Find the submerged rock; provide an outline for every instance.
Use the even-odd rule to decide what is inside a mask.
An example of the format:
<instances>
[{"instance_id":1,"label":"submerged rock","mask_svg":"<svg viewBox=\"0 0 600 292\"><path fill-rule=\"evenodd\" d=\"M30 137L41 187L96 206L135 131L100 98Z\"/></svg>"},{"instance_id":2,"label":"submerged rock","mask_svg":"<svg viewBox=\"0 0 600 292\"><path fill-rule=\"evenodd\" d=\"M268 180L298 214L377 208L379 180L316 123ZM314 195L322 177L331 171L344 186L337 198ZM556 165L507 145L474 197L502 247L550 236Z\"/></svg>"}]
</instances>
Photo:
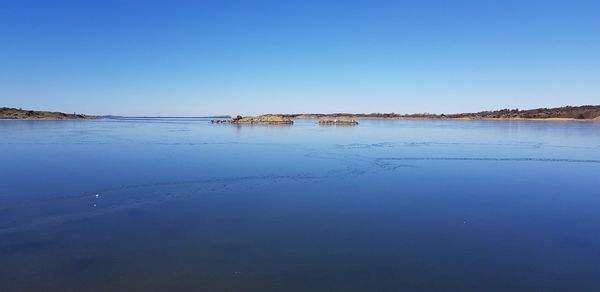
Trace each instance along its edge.
<instances>
[{"instance_id":1,"label":"submerged rock","mask_svg":"<svg viewBox=\"0 0 600 292\"><path fill-rule=\"evenodd\" d=\"M286 117L274 115L265 115L254 117L243 117L238 115L233 118L229 120L212 120L211 123L218 123L241 124L293 124L292 120Z\"/></svg>"},{"instance_id":2,"label":"submerged rock","mask_svg":"<svg viewBox=\"0 0 600 292\"><path fill-rule=\"evenodd\" d=\"M346 125L350 126L354 125L358 125L358 123L356 120L350 119L334 119L324 118L319 120L319 124L322 125Z\"/></svg>"}]
</instances>

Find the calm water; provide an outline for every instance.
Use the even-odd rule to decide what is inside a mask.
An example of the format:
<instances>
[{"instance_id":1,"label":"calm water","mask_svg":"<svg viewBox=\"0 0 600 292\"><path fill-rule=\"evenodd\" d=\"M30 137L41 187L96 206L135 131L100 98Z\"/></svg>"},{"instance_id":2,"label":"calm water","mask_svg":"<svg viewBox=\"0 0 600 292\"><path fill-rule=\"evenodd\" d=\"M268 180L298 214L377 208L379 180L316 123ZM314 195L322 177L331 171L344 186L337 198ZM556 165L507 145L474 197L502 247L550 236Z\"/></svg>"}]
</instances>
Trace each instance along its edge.
<instances>
[{"instance_id":1,"label":"calm water","mask_svg":"<svg viewBox=\"0 0 600 292\"><path fill-rule=\"evenodd\" d=\"M0 291L480 291L600 291L600 124L580 123L417 121L362 121L358 127L321 127L313 120L298 120L294 126L249 126L213 125L204 119L125 119L89 121L0 121Z\"/></svg>"}]
</instances>

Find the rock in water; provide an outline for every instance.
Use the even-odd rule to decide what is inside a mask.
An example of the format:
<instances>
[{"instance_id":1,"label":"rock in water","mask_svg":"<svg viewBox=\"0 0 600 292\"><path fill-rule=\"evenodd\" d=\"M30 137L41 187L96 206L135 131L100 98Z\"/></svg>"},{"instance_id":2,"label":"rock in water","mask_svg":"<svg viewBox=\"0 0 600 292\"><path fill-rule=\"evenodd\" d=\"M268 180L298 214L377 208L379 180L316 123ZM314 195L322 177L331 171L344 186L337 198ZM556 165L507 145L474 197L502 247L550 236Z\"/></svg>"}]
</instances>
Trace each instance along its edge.
<instances>
[{"instance_id":1,"label":"rock in water","mask_svg":"<svg viewBox=\"0 0 600 292\"><path fill-rule=\"evenodd\" d=\"M330 119L324 118L319 120L319 124L322 125L348 125L346 126L358 125L358 123L356 120L348 119Z\"/></svg>"},{"instance_id":2,"label":"rock in water","mask_svg":"<svg viewBox=\"0 0 600 292\"><path fill-rule=\"evenodd\" d=\"M265 115L254 117L241 117L239 115L229 120L212 120L211 123L219 123L242 124L293 124L292 120L286 117L274 115Z\"/></svg>"}]
</instances>

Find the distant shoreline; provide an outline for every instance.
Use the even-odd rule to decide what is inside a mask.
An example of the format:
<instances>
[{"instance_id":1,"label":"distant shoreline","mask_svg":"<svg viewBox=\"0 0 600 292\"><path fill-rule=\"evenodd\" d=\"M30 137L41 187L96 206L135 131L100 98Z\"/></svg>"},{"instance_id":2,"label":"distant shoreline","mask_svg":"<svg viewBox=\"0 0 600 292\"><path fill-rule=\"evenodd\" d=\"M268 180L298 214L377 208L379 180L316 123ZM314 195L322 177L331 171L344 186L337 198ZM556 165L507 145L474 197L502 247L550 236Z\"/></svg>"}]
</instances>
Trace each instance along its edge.
<instances>
[{"instance_id":1,"label":"distant shoreline","mask_svg":"<svg viewBox=\"0 0 600 292\"><path fill-rule=\"evenodd\" d=\"M290 119L324 119L328 118L341 119L371 119L394 120L448 120L471 121L529 121L552 122L600 122L600 105L586 105L582 106L569 106L554 108L543 108L523 110L515 109L505 109L493 111L485 111L473 113L443 114L431 114L427 113L417 114L373 113L368 114L344 113L312 114L266 114L258 117L271 117L275 116ZM74 113L70 114L58 112L25 110L21 109L2 107L0 110L0 120L86 120L108 118L148 119L155 118L223 118L228 119L232 117L228 115L218 115L206 117L146 116L139 116L133 117L108 115L100 116L87 115Z\"/></svg>"},{"instance_id":2,"label":"distant shoreline","mask_svg":"<svg viewBox=\"0 0 600 292\"><path fill-rule=\"evenodd\" d=\"M334 116L341 119L373 120L404 120L408 121L412 120L433 121L524 121L547 122L600 122L600 118L590 119L561 118L429 118L421 117L423 118L413 117L367 117L345 116ZM314 117L294 117L294 119L321 119ZM326 118L330 116L325 116L322 118Z\"/></svg>"},{"instance_id":3,"label":"distant shoreline","mask_svg":"<svg viewBox=\"0 0 600 292\"><path fill-rule=\"evenodd\" d=\"M303 119L342 118L349 119L375 119L398 120L476 120L503 121L540 121L555 122L578 121L600 121L600 105L585 105L583 106L568 106L556 108L543 108L523 110L515 109L506 109L491 111L485 111L473 113L443 114L428 114L430 113L414 114L378 113L363 114L341 113L317 114L272 114L288 118Z\"/></svg>"}]
</instances>

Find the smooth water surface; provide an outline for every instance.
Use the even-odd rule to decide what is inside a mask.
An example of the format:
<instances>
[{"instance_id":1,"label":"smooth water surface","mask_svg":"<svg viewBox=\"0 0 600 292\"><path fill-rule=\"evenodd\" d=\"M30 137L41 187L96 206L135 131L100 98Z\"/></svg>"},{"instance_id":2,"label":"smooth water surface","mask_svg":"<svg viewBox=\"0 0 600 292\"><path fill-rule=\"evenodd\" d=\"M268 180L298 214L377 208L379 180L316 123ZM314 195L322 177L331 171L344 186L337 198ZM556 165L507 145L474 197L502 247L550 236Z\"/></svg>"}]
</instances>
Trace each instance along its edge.
<instances>
[{"instance_id":1,"label":"smooth water surface","mask_svg":"<svg viewBox=\"0 0 600 292\"><path fill-rule=\"evenodd\" d=\"M357 127L318 126L315 120L297 120L293 126L213 125L205 119L112 119L89 121L0 121L0 291L600 291L600 123L436 121L397 121L365 120Z\"/></svg>"}]
</instances>

